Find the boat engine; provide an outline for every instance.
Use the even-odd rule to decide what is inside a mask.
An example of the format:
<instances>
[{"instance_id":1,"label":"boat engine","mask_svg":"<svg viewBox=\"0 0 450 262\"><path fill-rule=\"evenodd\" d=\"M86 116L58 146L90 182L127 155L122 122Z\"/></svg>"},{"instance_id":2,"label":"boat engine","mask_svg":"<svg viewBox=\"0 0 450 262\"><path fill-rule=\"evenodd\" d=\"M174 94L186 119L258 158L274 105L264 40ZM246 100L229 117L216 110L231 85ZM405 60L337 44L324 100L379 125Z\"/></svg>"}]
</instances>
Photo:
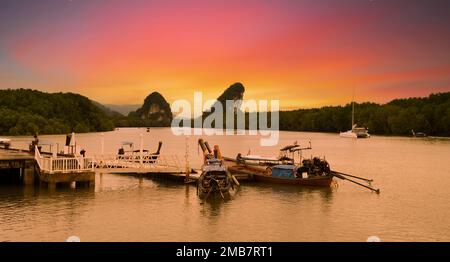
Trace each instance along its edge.
<instances>
[{"instance_id":1,"label":"boat engine","mask_svg":"<svg viewBox=\"0 0 450 262\"><path fill-rule=\"evenodd\" d=\"M304 159L302 162L302 166L298 169L298 173L300 174L304 172L305 172L310 176L315 176L328 175L330 172L330 168L329 164L326 160L318 158L319 157L315 157L312 159Z\"/></svg>"}]
</instances>

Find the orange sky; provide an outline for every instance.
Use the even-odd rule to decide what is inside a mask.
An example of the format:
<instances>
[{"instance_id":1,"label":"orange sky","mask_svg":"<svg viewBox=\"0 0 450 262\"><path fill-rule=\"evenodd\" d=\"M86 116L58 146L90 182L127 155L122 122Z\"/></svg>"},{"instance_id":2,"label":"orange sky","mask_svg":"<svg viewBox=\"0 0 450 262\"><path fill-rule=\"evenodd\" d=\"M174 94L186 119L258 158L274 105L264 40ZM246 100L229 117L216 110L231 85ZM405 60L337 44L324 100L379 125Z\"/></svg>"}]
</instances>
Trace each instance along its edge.
<instances>
[{"instance_id":1,"label":"orange sky","mask_svg":"<svg viewBox=\"0 0 450 262\"><path fill-rule=\"evenodd\" d=\"M1 1L0 6L0 88L30 88L52 92L77 92L105 104L140 104L148 93L159 90L170 103L177 99L193 100L193 91L203 91L206 99L216 98L226 87L235 82L242 82L246 88L245 99L279 99L283 109L343 104L351 100L354 88L357 101L386 102L396 97L425 96L432 92L450 91L450 19L445 10L449 10L446 1L368 1L294 0L278 1L115 1L70 1L44 0L40 1Z\"/></svg>"}]
</instances>

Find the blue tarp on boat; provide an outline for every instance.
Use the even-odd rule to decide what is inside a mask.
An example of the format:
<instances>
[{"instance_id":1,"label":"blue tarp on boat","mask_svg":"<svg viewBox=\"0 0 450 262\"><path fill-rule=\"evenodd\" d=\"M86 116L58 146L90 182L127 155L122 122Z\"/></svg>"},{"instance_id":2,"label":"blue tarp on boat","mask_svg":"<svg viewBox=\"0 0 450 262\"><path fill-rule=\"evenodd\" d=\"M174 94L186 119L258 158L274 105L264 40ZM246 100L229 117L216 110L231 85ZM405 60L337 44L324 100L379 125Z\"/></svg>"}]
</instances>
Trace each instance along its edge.
<instances>
[{"instance_id":1,"label":"blue tarp on boat","mask_svg":"<svg viewBox=\"0 0 450 262\"><path fill-rule=\"evenodd\" d=\"M278 165L273 167L272 168L272 175L273 177L286 178L293 178L293 172L294 166L292 165Z\"/></svg>"}]
</instances>

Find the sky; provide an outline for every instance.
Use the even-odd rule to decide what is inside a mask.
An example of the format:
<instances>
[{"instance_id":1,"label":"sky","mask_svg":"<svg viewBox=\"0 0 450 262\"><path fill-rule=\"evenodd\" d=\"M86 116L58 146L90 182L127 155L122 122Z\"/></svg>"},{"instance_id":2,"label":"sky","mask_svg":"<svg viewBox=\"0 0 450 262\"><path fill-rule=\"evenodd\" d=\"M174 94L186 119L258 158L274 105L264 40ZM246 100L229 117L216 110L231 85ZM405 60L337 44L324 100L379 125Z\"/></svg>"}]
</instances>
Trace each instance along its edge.
<instances>
[{"instance_id":1,"label":"sky","mask_svg":"<svg viewBox=\"0 0 450 262\"><path fill-rule=\"evenodd\" d=\"M0 0L0 89L30 88L48 92L76 92L105 104L140 104L148 94L157 90L171 103L179 98L192 101L195 91L203 92L204 99L215 99L229 86L235 82L242 82L246 89L244 99L279 99L282 109L305 108L345 104L352 100L384 103L396 98L428 95L432 93L450 91L450 1L440 0L251 0L242 1L132 0Z\"/></svg>"}]
</instances>

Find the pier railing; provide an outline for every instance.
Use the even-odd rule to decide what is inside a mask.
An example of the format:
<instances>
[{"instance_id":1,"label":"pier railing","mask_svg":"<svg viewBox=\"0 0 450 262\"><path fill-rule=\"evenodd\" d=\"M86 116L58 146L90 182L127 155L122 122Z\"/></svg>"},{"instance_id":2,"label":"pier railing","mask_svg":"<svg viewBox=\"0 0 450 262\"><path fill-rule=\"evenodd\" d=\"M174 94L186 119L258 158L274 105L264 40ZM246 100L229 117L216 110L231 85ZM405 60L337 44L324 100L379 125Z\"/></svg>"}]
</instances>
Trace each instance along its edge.
<instances>
[{"instance_id":1,"label":"pier railing","mask_svg":"<svg viewBox=\"0 0 450 262\"><path fill-rule=\"evenodd\" d=\"M67 173L80 172L93 171L95 167L94 163L92 158L78 157L45 157L40 154L39 150L35 149L35 158L38 164L39 168L43 171L51 173Z\"/></svg>"},{"instance_id":2,"label":"pier railing","mask_svg":"<svg viewBox=\"0 0 450 262\"><path fill-rule=\"evenodd\" d=\"M170 168L180 170L184 170L186 166L186 160L176 155L165 155L151 154L145 153L141 154L137 153L138 154L120 155L115 154L105 155L97 155L94 157L97 168L106 168L110 169L115 168L129 168L142 169L165 168Z\"/></svg>"},{"instance_id":3,"label":"pier railing","mask_svg":"<svg viewBox=\"0 0 450 262\"><path fill-rule=\"evenodd\" d=\"M140 154L119 155L115 154L105 155L97 155L93 157L81 157L77 156L71 157L49 157L41 155L37 148L35 151L35 158L41 171L52 173L67 173L93 171L97 168L100 169L129 169L145 171L153 171L157 170L161 171L180 172L185 171L187 164L185 158L175 155L166 155L150 154L146 153Z\"/></svg>"}]
</instances>

